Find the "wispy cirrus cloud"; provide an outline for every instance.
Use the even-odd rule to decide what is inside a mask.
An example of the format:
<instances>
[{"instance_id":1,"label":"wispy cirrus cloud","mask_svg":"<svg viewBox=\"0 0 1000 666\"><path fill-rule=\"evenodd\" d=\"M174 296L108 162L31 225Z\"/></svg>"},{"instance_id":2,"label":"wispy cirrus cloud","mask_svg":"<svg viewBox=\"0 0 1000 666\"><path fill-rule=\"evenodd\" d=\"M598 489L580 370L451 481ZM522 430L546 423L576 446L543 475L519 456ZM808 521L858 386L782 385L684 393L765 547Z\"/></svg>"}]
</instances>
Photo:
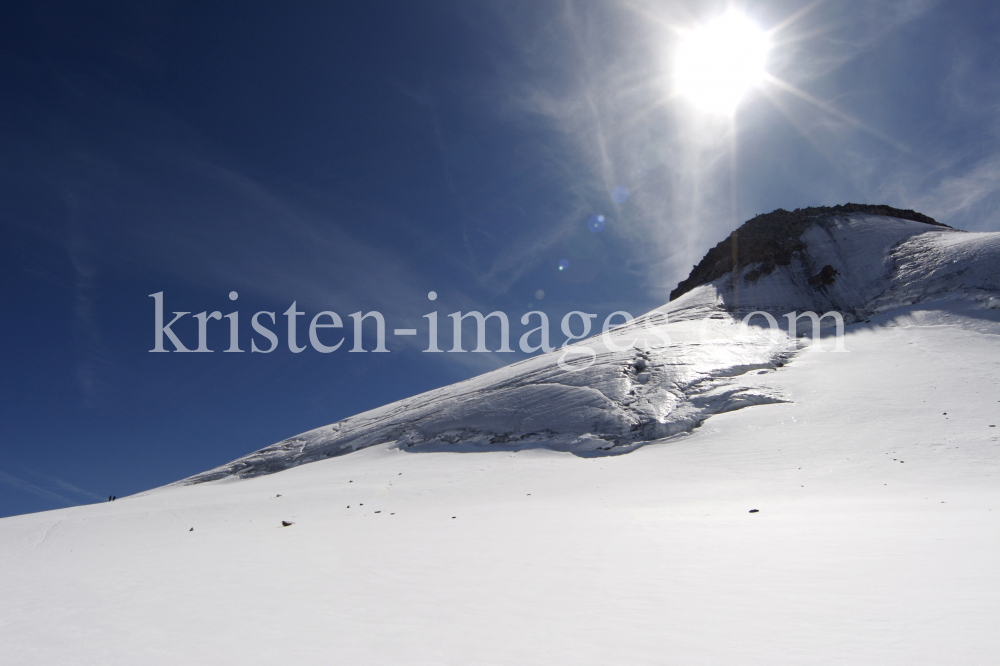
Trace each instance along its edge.
<instances>
[{"instance_id":1,"label":"wispy cirrus cloud","mask_svg":"<svg viewBox=\"0 0 1000 666\"><path fill-rule=\"evenodd\" d=\"M671 49L678 31L725 11L728 3L668 2L589 3L568 1L535 7L497 3L494 17L519 60L512 62L507 51L497 58L497 78L489 83L501 119L536 123L562 137L566 150L552 155L555 170L565 174L565 218L568 222L602 208L617 214L615 231L632 250L623 268L635 274L647 296L661 299L711 245L764 205L767 199L740 180L749 159L776 171L771 153L748 157L741 147L748 134L766 132L782 135L789 128L761 121L762 113L751 112L749 121L732 123L691 115L672 94L670 76ZM765 30L779 25L771 67L786 87L771 86L776 107L814 148L817 156L842 176L837 181L802 184L796 173L784 189L807 192L806 201L781 197L776 204L789 207L847 200L872 189L872 173L885 165L885 158L871 159L872 152L910 153L909 140L885 122L870 122L851 111L851 96L860 91L841 87L834 92L810 85L883 45L895 32L927 15L939 4L937 0L909 0L902 2L813 3L806 12L799 3L777 2L747 9ZM632 191L627 210L616 210L609 193L620 184ZM529 262L540 252L535 247L520 256ZM873 135L881 144L875 152L869 144Z\"/></svg>"},{"instance_id":2,"label":"wispy cirrus cloud","mask_svg":"<svg viewBox=\"0 0 1000 666\"><path fill-rule=\"evenodd\" d=\"M992 155L979 161L961 173L944 177L936 184L912 197L919 209L942 221L959 221L964 228L980 230L992 230L1000 226L1000 155Z\"/></svg>"},{"instance_id":3,"label":"wispy cirrus cloud","mask_svg":"<svg viewBox=\"0 0 1000 666\"><path fill-rule=\"evenodd\" d=\"M64 495L14 476L0 470L0 482L16 490L29 493L60 505L61 506L71 506L80 503Z\"/></svg>"}]
</instances>

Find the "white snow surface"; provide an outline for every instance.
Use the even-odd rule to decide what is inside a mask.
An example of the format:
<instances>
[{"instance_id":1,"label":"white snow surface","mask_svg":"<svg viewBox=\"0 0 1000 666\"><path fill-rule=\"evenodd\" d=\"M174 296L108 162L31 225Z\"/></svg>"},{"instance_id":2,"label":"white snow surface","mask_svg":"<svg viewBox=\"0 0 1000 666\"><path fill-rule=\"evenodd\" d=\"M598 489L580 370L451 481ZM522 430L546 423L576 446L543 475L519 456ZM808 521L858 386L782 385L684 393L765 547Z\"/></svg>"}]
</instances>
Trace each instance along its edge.
<instances>
[{"instance_id":1,"label":"white snow surface","mask_svg":"<svg viewBox=\"0 0 1000 666\"><path fill-rule=\"evenodd\" d=\"M754 266L693 290L666 306L610 333L611 347L600 336L572 346L569 357L561 351L528 359L463 382L405 399L290 438L179 483L197 483L231 476L256 476L382 444L422 451L547 448L587 456L625 453L648 442L693 430L710 416L753 405L777 403L787 399L770 385L746 384L747 375L781 367L799 347L783 338L775 342L769 335L741 335L737 323L753 310L771 312L786 326L785 313L840 311L848 324L881 312L935 298L960 297L987 308L1000 290L1000 234L962 232L922 223L874 215L847 215L820 219L801 236L809 248L791 263L751 283L744 279ZM807 280L828 264L839 272L833 285L817 290ZM810 331L809 320L801 320L797 329Z\"/></svg>"},{"instance_id":2,"label":"white snow surface","mask_svg":"<svg viewBox=\"0 0 1000 666\"><path fill-rule=\"evenodd\" d=\"M843 292L812 293L796 282L811 266L783 268L757 281L772 310L851 297L857 323L847 326L846 353L803 348L760 334L741 335L733 315L729 278L694 290L668 307L670 344L652 334L637 350L609 353L587 371L571 373L538 359L362 415L341 435L355 453L313 459L306 441L240 479L236 468L115 501L0 520L0 661L4 664L750 664L990 664L1000 655L1000 315L995 287L999 236L921 227L839 254ZM822 243L809 239L810 261L832 264L839 242L817 260ZM830 236L874 220L858 216L837 218ZM406 412L436 426L397 434ZM884 261L876 271L860 255L866 252ZM522 439L491 443L499 431Z\"/></svg>"},{"instance_id":3,"label":"white snow surface","mask_svg":"<svg viewBox=\"0 0 1000 666\"><path fill-rule=\"evenodd\" d=\"M873 215L845 215L819 219L800 238L809 247L789 265L749 283L745 278L756 266L747 266L736 279L728 276L697 288L679 298L667 307L679 312L709 304L723 307L732 314L744 314L753 310L787 313L793 311L841 311L847 323L864 320L873 314L939 297L960 295L974 299L996 294L1000 287L1000 234L966 232L912 221ZM827 264L839 272L835 282L822 290L808 284L808 278L818 273Z\"/></svg>"}]
</instances>

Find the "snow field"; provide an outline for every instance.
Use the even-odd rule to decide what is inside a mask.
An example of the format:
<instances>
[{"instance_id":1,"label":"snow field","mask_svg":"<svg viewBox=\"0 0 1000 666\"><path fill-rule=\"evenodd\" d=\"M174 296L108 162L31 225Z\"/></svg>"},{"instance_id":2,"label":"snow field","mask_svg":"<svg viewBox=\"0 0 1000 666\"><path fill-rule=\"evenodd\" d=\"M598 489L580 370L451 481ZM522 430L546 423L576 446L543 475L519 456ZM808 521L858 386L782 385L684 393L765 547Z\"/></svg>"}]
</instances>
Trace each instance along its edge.
<instances>
[{"instance_id":1,"label":"snow field","mask_svg":"<svg viewBox=\"0 0 1000 666\"><path fill-rule=\"evenodd\" d=\"M999 328L985 334L953 325L912 326L911 321L961 321L916 310L881 324L849 327L848 354L802 353L778 372L741 378L774 386L794 400L714 416L693 433L654 443L623 456L587 458L547 450L413 453L383 445L261 477L164 488L119 501L0 520L0 646L9 664L330 664L720 664L990 664L1000 648L1000 455L1000 343Z\"/></svg>"}]
</instances>

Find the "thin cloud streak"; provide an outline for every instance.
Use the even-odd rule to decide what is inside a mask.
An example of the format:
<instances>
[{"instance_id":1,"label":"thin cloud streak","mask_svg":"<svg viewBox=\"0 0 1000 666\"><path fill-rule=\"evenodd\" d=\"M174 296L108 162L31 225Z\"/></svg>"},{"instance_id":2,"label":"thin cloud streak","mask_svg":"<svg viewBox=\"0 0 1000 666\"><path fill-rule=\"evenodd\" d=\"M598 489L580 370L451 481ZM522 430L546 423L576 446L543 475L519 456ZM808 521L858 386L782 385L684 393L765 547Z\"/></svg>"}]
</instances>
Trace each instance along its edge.
<instances>
[{"instance_id":1,"label":"thin cloud streak","mask_svg":"<svg viewBox=\"0 0 1000 666\"><path fill-rule=\"evenodd\" d=\"M997 225L1000 203L996 200L1000 190L1000 156L994 155L977 163L963 175L947 176L928 192L920 195L916 198L920 209L943 221L965 218L972 222L971 217L978 216L979 220L971 225L982 229Z\"/></svg>"},{"instance_id":2,"label":"thin cloud streak","mask_svg":"<svg viewBox=\"0 0 1000 666\"><path fill-rule=\"evenodd\" d=\"M15 489L35 495L60 504L64 506L73 506L80 503L50 490L41 487L7 473L0 471L0 482L1 482Z\"/></svg>"}]
</instances>

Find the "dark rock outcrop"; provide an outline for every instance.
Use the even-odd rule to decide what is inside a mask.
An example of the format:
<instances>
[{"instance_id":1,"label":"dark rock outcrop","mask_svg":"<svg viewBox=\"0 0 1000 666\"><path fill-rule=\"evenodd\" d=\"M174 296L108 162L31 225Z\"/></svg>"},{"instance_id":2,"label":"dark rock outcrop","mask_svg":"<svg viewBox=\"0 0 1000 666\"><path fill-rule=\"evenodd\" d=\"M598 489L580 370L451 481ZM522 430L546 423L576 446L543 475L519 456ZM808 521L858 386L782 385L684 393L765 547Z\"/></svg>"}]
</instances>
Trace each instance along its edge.
<instances>
[{"instance_id":1,"label":"dark rock outcrop","mask_svg":"<svg viewBox=\"0 0 1000 666\"><path fill-rule=\"evenodd\" d=\"M806 249L806 245L800 238L804 231L819 218L855 213L886 216L951 228L921 213L886 206L848 203L844 205L802 208L791 212L781 209L759 215L744 223L727 238L712 248L692 271L688 278L681 282L670 294L671 301L699 286L713 281L729 273L737 273L747 266L756 263L761 264L744 277L751 283L780 266L788 266L796 253ZM833 275L826 275L822 279L832 281L814 285L818 287L832 283Z\"/></svg>"},{"instance_id":2,"label":"dark rock outcrop","mask_svg":"<svg viewBox=\"0 0 1000 666\"><path fill-rule=\"evenodd\" d=\"M826 265L816 274L808 278L808 283L813 287L817 289L831 285L835 282L836 276L840 273L831 265Z\"/></svg>"}]
</instances>

